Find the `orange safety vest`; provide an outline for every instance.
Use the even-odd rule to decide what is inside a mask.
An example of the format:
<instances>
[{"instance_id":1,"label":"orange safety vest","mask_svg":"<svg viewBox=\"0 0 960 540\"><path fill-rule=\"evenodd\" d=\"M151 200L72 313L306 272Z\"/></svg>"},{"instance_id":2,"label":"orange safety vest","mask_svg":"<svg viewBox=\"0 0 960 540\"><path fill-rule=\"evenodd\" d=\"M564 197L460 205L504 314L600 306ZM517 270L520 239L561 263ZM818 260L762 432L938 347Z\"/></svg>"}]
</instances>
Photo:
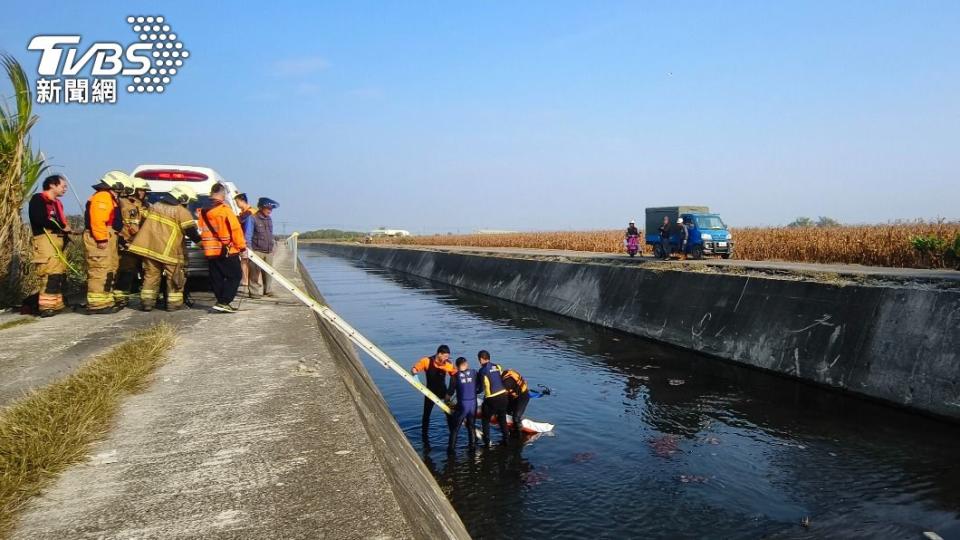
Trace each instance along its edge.
<instances>
[{"instance_id":1,"label":"orange safety vest","mask_svg":"<svg viewBox=\"0 0 960 540\"><path fill-rule=\"evenodd\" d=\"M201 235L201 246L207 258L218 258L222 256L226 247L227 255L235 255L246 249L246 244L242 229L236 216L228 205L221 203L212 208L199 211L199 217L197 221Z\"/></svg>"},{"instance_id":2,"label":"orange safety vest","mask_svg":"<svg viewBox=\"0 0 960 540\"><path fill-rule=\"evenodd\" d=\"M507 379L511 379L517 386L513 386L505 384L505 386L510 397L515 398L519 397L519 395L528 391L528 387L526 382L518 372L509 368L503 373L502 377L505 383ZM519 392L515 391L519 388Z\"/></svg>"},{"instance_id":3,"label":"orange safety vest","mask_svg":"<svg viewBox=\"0 0 960 540\"><path fill-rule=\"evenodd\" d=\"M93 239L98 242L103 242L109 240L109 233L110 229L116 230L115 226L116 224L118 203L112 193L108 190L101 190L94 193L89 199L86 205L85 214L85 226L90 232Z\"/></svg>"}]
</instances>

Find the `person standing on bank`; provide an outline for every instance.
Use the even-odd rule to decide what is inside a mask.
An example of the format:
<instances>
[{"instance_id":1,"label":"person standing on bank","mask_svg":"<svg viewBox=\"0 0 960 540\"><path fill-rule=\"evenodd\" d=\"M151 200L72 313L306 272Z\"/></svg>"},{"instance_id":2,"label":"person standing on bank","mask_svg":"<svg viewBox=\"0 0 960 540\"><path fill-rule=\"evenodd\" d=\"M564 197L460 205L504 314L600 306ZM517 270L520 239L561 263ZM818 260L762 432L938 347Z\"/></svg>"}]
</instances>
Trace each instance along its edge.
<instances>
[{"instance_id":1,"label":"person standing on bank","mask_svg":"<svg viewBox=\"0 0 960 540\"><path fill-rule=\"evenodd\" d=\"M447 391L446 375L454 376L458 371L449 360L450 352L448 345L440 345L435 355L421 358L411 369L412 374L425 372L426 384L427 388L439 399L443 399ZM426 451L430 450L429 437L430 417L435 404L430 398L424 397L421 427L421 434L423 445Z\"/></svg>"},{"instance_id":2,"label":"person standing on bank","mask_svg":"<svg viewBox=\"0 0 960 540\"><path fill-rule=\"evenodd\" d=\"M121 228L121 221L118 209L117 197L132 185L130 177L122 171L110 171L101 178L98 184L92 186L95 192L88 200L85 210L85 231L83 237L87 267L87 314L101 314L114 313L124 308L115 301L114 288L119 259L117 231Z\"/></svg>"},{"instance_id":3,"label":"person standing on bank","mask_svg":"<svg viewBox=\"0 0 960 540\"><path fill-rule=\"evenodd\" d=\"M681 260L686 260L689 246L689 230L684 222L683 218L678 218L677 222L680 250L680 256Z\"/></svg>"},{"instance_id":4,"label":"person standing on bank","mask_svg":"<svg viewBox=\"0 0 960 540\"><path fill-rule=\"evenodd\" d=\"M28 205L28 211L32 234L33 255L32 260L40 287L38 297L40 317L49 317L64 309L63 288L66 282L66 259L63 253L64 248L69 240L68 235L71 231L60 199L66 192L69 186L66 177L58 174L46 177L42 184L42 191L32 195Z\"/></svg>"},{"instance_id":5,"label":"person standing on bank","mask_svg":"<svg viewBox=\"0 0 960 540\"><path fill-rule=\"evenodd\" d=\"M234 200L240 210L238 218L244 233L245 240L248 246L252 244L253 224L252 216L254 211L248 201L248 197L246 193L239 193L234 198ZM247 251L241 254L241 262L242 278L239 290L241 295L250 293L249 286L249 270L250 264Z\"/></svg>"},{"instance_id":6,"label":"person standing on bank","mask_svg":"<svg viewBox=\"0 0 960 540\"><path fill-rule=\"evenodd\" d=\"M152 311L157 303L162 279L165 273L167 282L167 311L174 311L184 308L184 290L186 283L185 266L184 235L197 243L201 242L196 223L186 206L197 199L195 191L188 186L176 185L169 192L161 194L159 200L144 212L145 218L128 251L142 258L144 273L144 281L140 293L142 311Z\"/></svg>"},{"instance_id":7,"label":"person standing on bank","mask_svg":"<svg viewBox=\"0 0 960 540\"><path fill-rule=\"evenodd\" d=\"M238 220L230 206L225 203L226 189L223 184L217 183L211 189L210 196L212 208L200 210L198 222L201 232L201 245L208 262L210 283L216 298L216 303L212 309L223 313L234 313L239 310L231 305L236 296L242 275L240 256L247 248L244 236Z\"/></svg>"},{"instance_id":8,"label":"person standing on bank","mask_svg":"<svg viewBox=\"0 0 960 540\"><path fill-rule=\"evenodd\" d=\"M662 260L669 260L671 251L670 240L672 229L669 216L665 215L662 223L658 230L659 231Z\"/></svg>"},{"instance_id":9,"label":"person standing on bank","mask_svg":"<svg viewBox=\"0 0 960 540\"><path fill-rule=\"evenodd\" d=\"M116 304L126 306L138 280L138 276L142 270L141 258L129 251L129 247L140 228L143 221L146 204L146 194L151 188L145 180L137 178L131 178L132 185L118 198L118 208L122 223L118 240L120 252L116 282L114 291Z\"/></svg>"},{"instance_id":10,"label":"person standing on bank","mask_svg":"<svg viewBox=\"0 0 960 540\"><path fill-rule=\"evenodd\" d=\"M502 370L499 365L491 362L489 352L481 349L478 353L478 359L481 366L478 372L478 382L477 393L483 392L484 398L481 408L481 419L483 440L486 447L490 447L490 424L492 416L496 416L502 435L501 444L508 445L508 433L506 418L508 403L508 396L502 380Z\"/></svg>"},{"instance_id":11,"label":"person standing on bank","mask_svg":"<svg viewBox=\"0 0 960 540\"><path fill-rule=\"evenodd\" d=\"M253 222L253 231L250 246L254 253L272 266L275 243L271 213L280 205L271 199L261 196L257 204L259 210L250 217ZM271 277L252 262L249 266L249 280L250 296L253 298L257 297L257 289L264 297L271 297L275 296L271 289Z\"/></svg>"}]
</instances>

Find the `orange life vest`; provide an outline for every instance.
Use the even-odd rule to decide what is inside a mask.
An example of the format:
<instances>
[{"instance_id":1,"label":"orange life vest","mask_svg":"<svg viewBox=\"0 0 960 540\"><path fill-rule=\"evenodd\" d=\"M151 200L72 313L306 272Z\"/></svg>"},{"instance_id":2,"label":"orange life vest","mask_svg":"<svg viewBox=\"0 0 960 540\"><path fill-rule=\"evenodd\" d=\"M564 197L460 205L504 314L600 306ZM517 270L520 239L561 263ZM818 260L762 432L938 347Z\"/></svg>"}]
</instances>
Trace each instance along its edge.
<instances>
[{"instance_id":1,"label":"orange life vest","mask_svg":"<svg viewBox=\"0 0 960 540\"><path fill-rule=\"evenodd\" d=\"M218 258L222 256L225 247L228 255L235 255L246 249L245 240L242 229L236 216L230 207L222 203L208 209L200 210L197 221L201 235L201 246L207 258Z\"/></svg>"},{"instance_id":2,"label":"orange life vest","mask_svg":"<svg viewBox=\"0 0 960 540\"><path fill-rule=\"evenodd\" d=\"M502 377L507 393L513 398L519 397L519 395L528 391L528 386L526 382L518 372L509 368L508 370L504 371Z\"/></svg>"}]
</instances>

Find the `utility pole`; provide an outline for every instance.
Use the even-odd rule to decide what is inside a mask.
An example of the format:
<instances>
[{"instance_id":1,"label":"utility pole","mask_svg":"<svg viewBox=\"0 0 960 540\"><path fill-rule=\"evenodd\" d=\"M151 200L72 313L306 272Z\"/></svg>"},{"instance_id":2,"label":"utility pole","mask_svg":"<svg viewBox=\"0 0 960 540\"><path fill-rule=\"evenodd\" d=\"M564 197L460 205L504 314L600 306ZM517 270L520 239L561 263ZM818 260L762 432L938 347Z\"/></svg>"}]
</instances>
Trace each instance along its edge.
<instances>
[{"instance_id":1,"label":"utility pole","mask_svg":"<svg viewBox=\"0 0 960 540\"><path fill-rule=\"evenodd\" d=\"M281 229L281 234L285 236L286 234L286 227L288 222L284 221L280 222L282 230Z\"/></svg>"}]
</instances>

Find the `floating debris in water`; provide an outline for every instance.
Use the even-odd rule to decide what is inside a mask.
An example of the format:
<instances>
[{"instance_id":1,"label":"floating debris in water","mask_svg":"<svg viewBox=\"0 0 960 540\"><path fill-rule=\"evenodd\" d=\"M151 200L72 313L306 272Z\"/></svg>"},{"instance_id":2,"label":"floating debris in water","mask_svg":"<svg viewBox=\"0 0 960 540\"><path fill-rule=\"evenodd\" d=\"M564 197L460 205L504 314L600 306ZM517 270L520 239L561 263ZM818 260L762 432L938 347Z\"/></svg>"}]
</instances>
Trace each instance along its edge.
<instances>
[{"instance_id":1,"label":"floating debris in water","mask_svg":"<svg viewBox=\"0 0 960 540\"><path fill-rule=\"evenodd\" d=\"M573 463L584 463L590 461L592 461L595 456L594 452L582 452L574 454L573 459Z\"/></svg>"},{"instance_id":2,"label":"floating debris in water","mask_svg":"<svg viewBox=\"0 0 960 540\"><path fill-rule=\"evenodd\" d=\"M663 435L650 440L650 444L656 456L666 458L672 457L670 456L681 451L679 447L679 438L675 435Z\"/></svg>"},{"instance_id":3,"label":"floating debris in water","mask_svg":"<svg viewBox=\"0 0 960 540\"><path fill-rule=\"evenodd\" d=\"M720 443L720 439L716 437L710 436L711 437L706 437L703 441L704 443L714 445L719 445Z\"/></svg>"},{"instance_id":4,"label":"floating debris in water","mask_svg":"<svg viewBox=\"0 0 960 540\"><path fill-rule=\"evenodd\" d=\"M929 540L943 540L943 538L938 534L934 532L930 531L927 531L923 533L924 537Z\"/></svg>"},{"instance_id":5,"label":"floating debris in water","mask_svg":"<svg viewBox=\"0 0 960 540\"><path fill-rule=\"evenodd\" d=\"M706 477L697 475L689 475L681 474L679 477L679 481L683 483L706 483L710 480Z\"/></svg>"},{"instance_id":6,"label":"floating debris in water","mask_svg":"<svg viewBox=\"0 0 960 540\"><path fill-rule=\"evenodd\" d=\"M668 382L671 386L679 386L685 384L685 380L681 379L669 379Z\"/></svg>"},{"instance_id":7,"label":"floating debris in water","mask_svg":"<svg viewBox=\"0 0 960 540\"><path fill-rule=\"evenodd\" d=\"M645 370L652 369L659 369L660 367L661 366L653 365L646 365L641 368L641 369Z\"/></svg>"},{"instance_id":8,"label":"floating debris in water","mask_svg":"<svg viewBox=\"0 0 960 540\"><path fill-rule=\"evenodd\" d=\"M541 484L551 478L545 471L529 471L521 474L521 481L525 487L533 487Z\"/></svg>"},{"instance_id":9,"label":"floating debris in water","mask_svg":"<svg viewBox=\"0 0 960 540\"><path fill-rule=\"evenodd\" d=\"M806 516L801 519L801 526L805 528L809 528L811 524L811 520L809 516Z\"/></svg>"}]
</instances>

